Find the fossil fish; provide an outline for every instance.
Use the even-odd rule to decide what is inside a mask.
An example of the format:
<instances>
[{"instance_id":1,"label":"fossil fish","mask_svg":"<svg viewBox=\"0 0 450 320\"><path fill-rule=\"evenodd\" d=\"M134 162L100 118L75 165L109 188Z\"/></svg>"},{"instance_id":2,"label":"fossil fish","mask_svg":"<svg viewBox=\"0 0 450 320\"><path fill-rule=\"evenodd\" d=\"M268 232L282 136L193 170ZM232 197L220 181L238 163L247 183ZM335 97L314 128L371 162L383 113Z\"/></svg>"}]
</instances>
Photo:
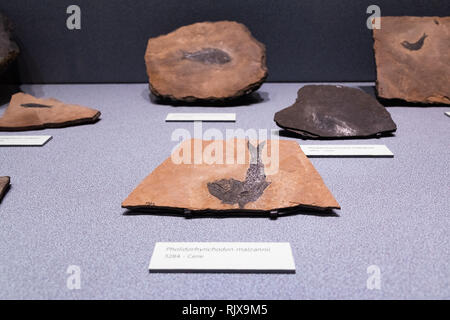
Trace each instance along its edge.
<instances>
[{"instance_id":1,"label":"fossil fish","mask_svg":"<svg viewBox=\"0 0 450 320\"><path fill-rule=\"evenodd\" d=\"M229 204L238 204L242 210L247 203L258 200L270 183L266 180L266 176L264 170L264 165L261 159L261 151L266 143L264 142L260 143L257 147L253 146L249 140L247 145L251 156L249 169L247 171L245 180L241 181L231 178L218 180L207 184L208 189L211 194L222 201L222 203Z\"/></svg>"},{"instance_id":2,"label":"fossil fish","mask_svg":"<svg viewBox=\"0 0 450 320\"><path fill-rule=\"evenodd\" d=\"M206 64L223 64L227 63L231 61L231 57L224 51L219 49L213 48L205 48L195 52L183 52L183 58Z\"/></svg>"},{"instance_id":3,"label":"fossil fish","mask_svg":"<svg viewBox=\"0 0 450 320\"><path fill-rule=\"evenodd\" d=\"M415 51L419 50L423 47L425 39L428 37L427 34L424 33L422 37L416 42L415 43L411 43L405 40L401 44L403 47L411 51Z\"/></svg>"},{"instance_id":4,"label":"fossil fish","mask_svg":"<svg viewBox=\"0 0 450 320\"><path fill-rule=\"evenodd\" d=\"M34 103L28 103L24 104L21 104L22 107L31 108L52 108L52 106L42 104Z\"/></svg>"}]
</instances>

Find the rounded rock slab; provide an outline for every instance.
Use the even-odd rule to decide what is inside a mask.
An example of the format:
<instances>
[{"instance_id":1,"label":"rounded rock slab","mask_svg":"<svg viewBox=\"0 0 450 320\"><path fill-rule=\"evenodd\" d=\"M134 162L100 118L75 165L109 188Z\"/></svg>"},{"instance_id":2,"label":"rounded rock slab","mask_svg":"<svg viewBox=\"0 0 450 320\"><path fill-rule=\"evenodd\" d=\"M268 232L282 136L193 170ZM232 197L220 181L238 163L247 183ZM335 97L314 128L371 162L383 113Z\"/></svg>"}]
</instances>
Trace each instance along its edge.
<instances>
[{"instance_id":1,"label":"rounded rock slab","mask_svg":"<svg viewBox=\"0 0 450 320\"><path fill-rule=\"evenodd\" d=\"M246 27L242 24L230 21L221 21L217 22L202 22L182 27L168 34L149 39L145 58L150 90L156 97L168 100L191 102L198 101L207 101L216 102L230 100L250 93L258 89L267 77L265 46L254 38Z\"/></svg>"}]
</instances>

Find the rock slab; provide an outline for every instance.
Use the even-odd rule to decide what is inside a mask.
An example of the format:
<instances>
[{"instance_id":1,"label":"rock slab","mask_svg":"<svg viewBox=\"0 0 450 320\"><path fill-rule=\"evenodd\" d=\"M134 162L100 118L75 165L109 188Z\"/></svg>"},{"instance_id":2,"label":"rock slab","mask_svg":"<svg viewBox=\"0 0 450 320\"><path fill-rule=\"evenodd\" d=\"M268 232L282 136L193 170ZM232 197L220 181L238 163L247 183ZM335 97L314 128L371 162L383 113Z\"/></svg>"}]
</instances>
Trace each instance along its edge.
<instances>
[{"instance_id":1,"label":"rock slab","mask_svg":"<svg viewBox=\"0 0 450 320\"><path fill-rule=\"evenodd\" d=\"M373 29L375 55L377 71L377 89L379 97L387 99L399 99L414 103L429 104L450 104L450 17L381 17L381 29Z\"/></svg>"},{"instance_id":2,"label":"rock slab","mask_svg":"<svg viewBox=\"0 0 450 320\"><path fill-rule=\"evenodd\" d=\"M396 131L397 127L386 108L382 105L374 98L360 89L342 86L326 85L308 85L301 88L298 92L297 100L293 105L282 110L276 113L273 120L282 128L300 135L305 138L317 139L320 138L344 138L369 137L382 135Z\"/></svg>"},{"instance_id":3,"label":"rock slab","mask_svg":"<svg viewBox=\"0 0 450 320\"><path fill-rule=\"evenodd\" d=\"M36 98L28 94L22 93L17 93L12 96L10 103L0 120L0 131L22 131L49 128L54 128L93 123L99 119L101 113L97 110L78 105L70 104L66 104L54 98L42 99Z\"/></svg>"},{"instance_id":4,"label":"rock slab","mask_svg":"<svg viewBox=\"0 0 450 320\"><path fill-rule=\"evenodd\" d=\"M217 22L202 22L182 27L168 34L149 39L145 55L145 60L150 90L157 97L168 100L191 102L199 101L214 102L226 101L246 95L258 89L267 77L265 46L254 38L246 27L242 24L230 21L221 21Z\"/></svg>"},{"instance_id":5,"label":"rock slab","mask_svg":"<svg viewBox=\"0 0 450 320\"><path fill-rule=\"evenodd\" d=\"M165 210L169 209L183 213L187 210L202 213L243 213L248 212L265 213L275 210L281 212L301 208L307 208L320 210L331 209L340 209L339 205L312 164L302 151L297 142L285 140L270 140L259 143L238 139L223 141L210 141L191 139L185 141L173 152L172 156L167 159L139 184L123 202L121 207L133 210ZM218 155L215 162L208 161L205 155L210 152ZM203 160L196 163L195 156L203 153ZM269 155L270 161L265 161L264 155ZM184 159L181 163L177 160L179 155Z\"/></svg>"}]
</instances>

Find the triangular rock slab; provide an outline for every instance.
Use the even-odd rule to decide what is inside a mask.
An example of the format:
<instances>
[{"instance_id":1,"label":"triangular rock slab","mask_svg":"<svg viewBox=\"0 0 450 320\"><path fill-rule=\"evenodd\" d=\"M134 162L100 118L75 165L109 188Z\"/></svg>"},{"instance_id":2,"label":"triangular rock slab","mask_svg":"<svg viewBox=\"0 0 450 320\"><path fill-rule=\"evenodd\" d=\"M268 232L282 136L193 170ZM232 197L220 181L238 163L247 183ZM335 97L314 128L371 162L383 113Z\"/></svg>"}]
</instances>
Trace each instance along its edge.
<instances>
[{"instance_id":1,"label":"triangular rock slab","mask_svg":"<svg viewBox=\"0 0 450 320\"><path fill-rule=\"evenodd\" d=\"M0 203L7 192L10 186L10 177L6 176L2 176L1 178L0 176Z\"/></svg>"},{"instance_id":2,"label":"triangular rock slab","mask_svg":"<svg viewBox=\"0 0 450 320\"><path fill-rule=\"evenodd\" d=\"M276 165L264 164L259 178L257 173L261 168L255 170L254 166L250 164L251 153L247 147L242 148L238 146L246 146L247 141L238 139L225 141L208 141L191 139L185 141L174 151L173 156L190 152L190 164L177 164L169 157L138 185L136 189L123 201L122 207L132 210L159 209L162 213L165 209L203 213L243 213L248 212L265 213L275 210L281 212L299 208L320 209L340 209L339 205L312 164L302 151L298 143L294 141L282 140L269 140L260 145L262 154L274 155L278 143L279 153L278 171ZM224 150L232 150L228 155L234 164L195 164L194 159L195 148L201 146L202 150L213 147L215 143L221 147L225 145ZM236 186L249 181L253 184L249 191L254 194L241 203L234 202L230 197L226 198L226 193L233 192ZM238 163L239 155L245 155L245 161ZM226 163L227 153L224 151L222 160ZM222 192L223 197L217 192L218 188ZM248 197L244 191L241 196Z\"/></svg>"},{"instance_id":3,"label":"triangular rock slab","mask_svg":"<svg viewBox=\"0 0 450 320\"><path fill-rule=\"evenodd\" d=\"M401 99L409 102L427 104L450 104L450 17L381 17L381 29L373 29L375 55L377 71L377 89L379 97L390 99Z\"/></svg>"},{"instance_id":4,"label":"triangular rock slab","mask_svg":"<svg viewBox=\"0 0 450 320\"><path fill-rule=\"evenodd\" d=\"M217 102L230 100L250 93L258 89L267 77L265 46L255 39L244 25L236 22L228 21L221 21L217 22L202 22L182 27L168 34L149 39L145 58L150 90L157 97L167 100L190 102Z\"/></svg>"},{"instance_id":5,"label":"triangular rock slab","mask_svg":"<svg viewBox=\"0 0 450 320\"><path fill-rule=\"evenodd\" d=\"M278 126L286 130L294 132L306 138L335 138L368 137L382 135L396 131L397 128L388 111L373 97L359 89L342 86L326 85L310 85L302 87L299 91L296 102L291 106L276 113L274 119Z\"/></svg>"},{"instance_id":6,"label":"triangular rock slab","mask_svg":"<svg viewBox=\"0 0 450 320\"><path fill-rule=\"evenodd\" d=\"M58 100L52 98L44 99L39 99L24 93L17 93L12 96L10 103L0 120L0 131L20 131L50 128L54 128L93 123L99 119L101 113L97 110L78 105L70 104L66 104Z\"/></svg>"}]
</instances>

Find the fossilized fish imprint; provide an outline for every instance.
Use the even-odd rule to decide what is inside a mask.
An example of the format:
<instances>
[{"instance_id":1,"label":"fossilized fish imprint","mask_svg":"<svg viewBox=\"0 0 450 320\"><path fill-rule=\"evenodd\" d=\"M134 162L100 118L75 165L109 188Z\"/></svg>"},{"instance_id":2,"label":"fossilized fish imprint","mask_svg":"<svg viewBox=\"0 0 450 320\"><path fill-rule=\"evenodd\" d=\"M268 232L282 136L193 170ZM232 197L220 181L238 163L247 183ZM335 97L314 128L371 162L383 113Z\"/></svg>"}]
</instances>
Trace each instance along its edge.
<instances>
[{"instance_id":1,"label":"fossilized fish imprint","mask_svg":"<svg viewBox=\"0 0 450 320\"><path fill-rule=\"evenodd\" d=\"M42 104L34 103L28 103L24 104L21 104L22 107L31 108L52 108L52 106Z\"/></svg>"},{"instance_id":2,"label":"fossilized fish imprint","mask_svg":"<svg viewBox=\"0 0 450 320\"><path fill-rule=\"evenodd\" d=\"M200 50L193 52L183 52L183 58L186 59L207 64L226 64L232 60L230 56L225 51L215 48L204 48Z\"/></svg>"},{"instance_id":3,"label":"fossilized fish imprint","mask_svg":"<svg viewBox=\"0 0 450 320\"><path fill-rule=\"evenodd\" d=\"M429 36L428 35L424 33L422 37L416 42L415 43L411 43L405 40L406 41L401 42L401 45L405 48L411 51L417 51L421 49L423 47L425 39Z\"/></svg>"},{"instance_id":4,"label":"fossilized fish imprint","mask_svg":"<svg viewBox=\"0 0 450 320\"><path fill-rule=\"evenodd\" d=\"M253 146L249 140L247 145L251 156L249 169L247 171L245 181L239 181L232 178L228 179L223 179L208 183L207 186L210 193L211 194L222 201L222 203L229 204L238 204L242 210L246 204L258 200L270 183L266 180L266 176L264 170L264 165L261 158L261 152L264 147L265 142L260 143L257 147Z\"/></svg>"}]
</instances>

